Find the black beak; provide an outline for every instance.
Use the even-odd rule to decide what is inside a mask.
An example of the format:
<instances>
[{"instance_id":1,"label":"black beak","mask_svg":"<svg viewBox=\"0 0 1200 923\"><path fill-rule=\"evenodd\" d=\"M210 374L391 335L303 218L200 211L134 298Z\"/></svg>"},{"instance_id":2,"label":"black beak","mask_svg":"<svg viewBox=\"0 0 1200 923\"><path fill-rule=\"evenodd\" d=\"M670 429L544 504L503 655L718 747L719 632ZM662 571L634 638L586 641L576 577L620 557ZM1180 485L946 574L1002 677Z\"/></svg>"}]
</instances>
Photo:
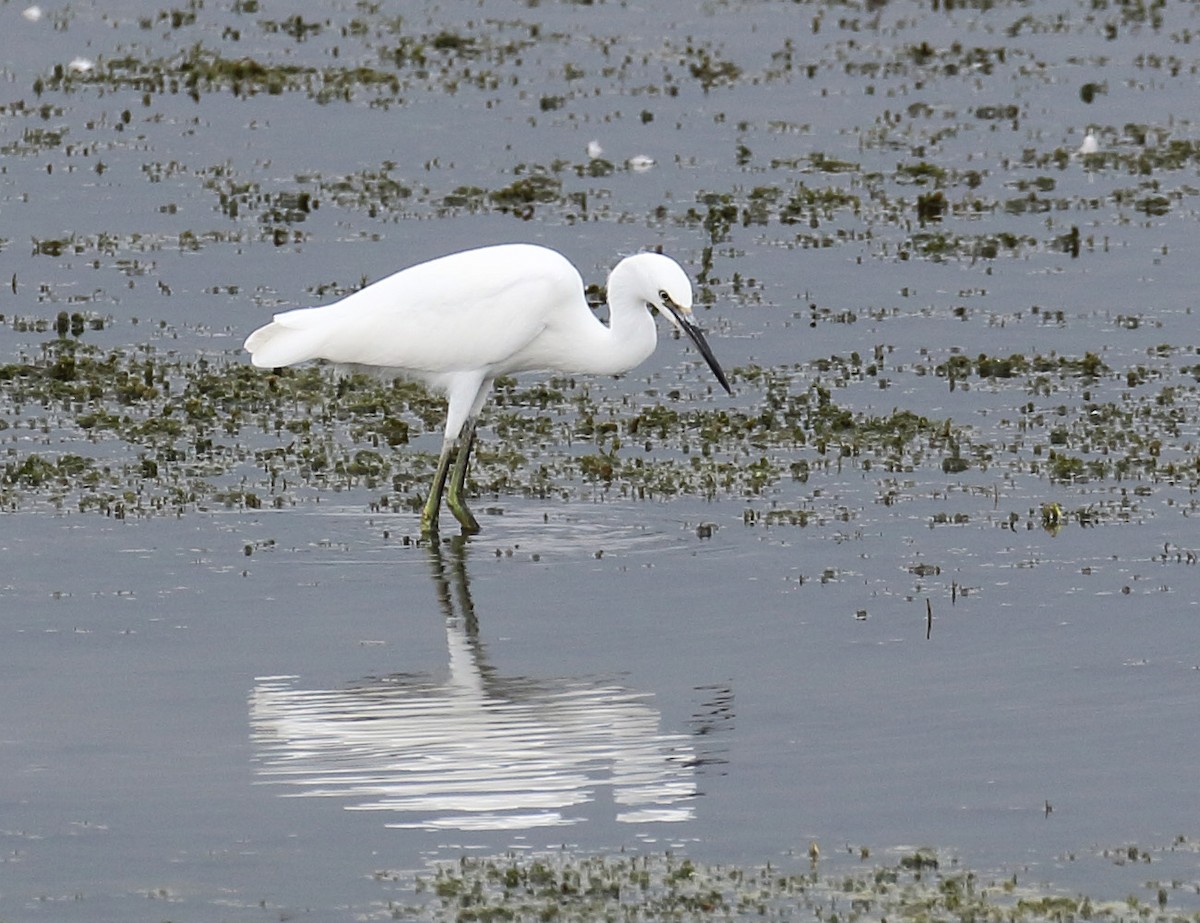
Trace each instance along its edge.
<instances>
[{"instance_id":1,"label":"black beak","mask_svg":"<svg viewBox=\"0 0 1200 923\"><path fill-rule=\"evenodd\" d=\"M680 326L699 351L723 388L732 396L732 391L725 374L707 342L701 329L680 313L675 312L675 316Z\"/></svg>"}]
</instances>

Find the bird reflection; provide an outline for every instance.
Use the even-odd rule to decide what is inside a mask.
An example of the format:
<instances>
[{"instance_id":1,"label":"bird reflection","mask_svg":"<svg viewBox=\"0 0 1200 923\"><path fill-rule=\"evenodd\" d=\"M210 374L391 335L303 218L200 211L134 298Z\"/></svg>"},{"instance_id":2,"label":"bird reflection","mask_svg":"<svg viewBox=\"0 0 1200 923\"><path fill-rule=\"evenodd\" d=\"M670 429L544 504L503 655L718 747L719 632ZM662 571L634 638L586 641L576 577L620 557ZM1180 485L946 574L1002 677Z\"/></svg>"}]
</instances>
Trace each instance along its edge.
<instances>
[{"instance_id":1,"label":"bird reflection","mask_svg":"<svg viewBox=\"0 0 1200 923\"><path fill-rule=\"evenodd\" d=\"M502 676L488 663L469 589L465 540L459 539L445 547L430 543L430 568L446 627L450 669L444 679L397 674L331 690L304 690L293 676L260 677L250 697L250 713L260 778L289 787L295 796L331 796L347 800L349 809L392 812L388 826L431 829L497 830L566 825L583 821L582 806L597 800L597 789L609 788L618 822L681 821L692 818L696 766L705 761L686 735L660 733L660 713L647 702L650 697L609 683L572 679L534 679Z\"/></svg>"}]
</instances>

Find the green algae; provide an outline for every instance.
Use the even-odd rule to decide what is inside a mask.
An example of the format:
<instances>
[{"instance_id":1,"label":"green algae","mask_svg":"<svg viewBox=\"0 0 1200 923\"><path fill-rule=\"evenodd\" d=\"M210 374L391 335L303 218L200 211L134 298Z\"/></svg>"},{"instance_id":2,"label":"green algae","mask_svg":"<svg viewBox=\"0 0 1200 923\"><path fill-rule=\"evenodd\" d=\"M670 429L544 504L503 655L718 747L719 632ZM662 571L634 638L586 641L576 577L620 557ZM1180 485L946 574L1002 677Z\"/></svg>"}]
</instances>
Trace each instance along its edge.
<instances>
[{"instance_id":1,"label":"green algae","mask_svg":"<svg viewBox=\"0 0 1200 923\"><path fill-rule=\"evenodd\" d=\"M1194 375L1150 385L1149 370L1134 383L1094 355L952 356L940 364L893 369L853 354L789 368L738 367L730 373L743 400L733 407L711 397L680 402L684 392L654 388L621 396L563 376L527 383L502 379L481 419L482 438L471 477L472 490L484 496L587 497L595 492L635 500L681 497L758 499L773 496L782 486L848 467L881 477L927 472L958 476L975 471L1003 477L1026 476L1066 484L1131 482L1138 492L1156 485L1200 486L1200 447L1181 437L1196 428ZM249 494L274 507L290 506L311 491L359 489L395 494L402 506L417 502L433 469L445 403L414 383L332 371L319 365L264 373L233 357L186 357L149 347L104 350L87 344L83 325L75 324L76 335L46 341L39 353L0 367L0 432L7 449L0 481L0 502L9 510L43 502L109 512L116 506L136 514L179 513ZM946 381L951 393L977 382L1012 391L1014 413L990 428L898 407L884 413L856 410L837 395L879 377L918 380L931 372ZM1081 525L1129 515L1130 507L1116 499L1093 505ZM805 525L808 515L768 510L748 523ZM1122 390L1122 396L1099 399L1097 389ZM1041 404L1047 397L1065 402L1058 408ZM15 319L26 327L54 327Z\"/></svg>"},{"instance_id":2,"label":"green algae","mask_svg":"<svg viewBox=\"0 0 1200 923\"><path fill-rule=\"evenodd\" d=\"M702 207L668 207L652 201L642 215L614 211L593 183L612 176L612 165L598 160L508 165L508 180L489 185L431 184L410 167L402 174L386 161L350 177L311 175L294 181L318 187L281 193L287 199L335 192L338 206L393 219L491 211L528 220L535 213L550 220L601 219L702 228L713 243L725 242L736 225L775 228L780 238L823 247L866 242L875 257L973 261L1064 251L1076 259L1096 243L1049 220L1045 229L976 233L941 226L951 218L994 215L1035 216L1125 208L1154 219L1190 207L1196 192L1191 176L1200 160L1200 144L1167 125L1131 124L1097 127L1105 149L1080 161L1088 169L1138 177L1136 182L1100 198L1079 192L1059 193L1057 175L1080 164L1057 142L1027 147L1020 168L1044 171L1032 179L997 167L961 169L941 163L933 156L947 129L930 136L929 120L954 123L1019 121L1019 107L1008 103L953 110L917 102L884 115L876 131L864 131L860 144L864 152L900 147L914 152L885 173L821 151L769 162L769 178L749 147L741 143L729 187L701 192ZM320 105L404 106L409 92L456 93L465 84L494 89L506 84L534 92L522 55L531 48L595 42L522 21L420 29L368 6L340 30L296 15L282 20L258 19L217 43L212 35L162 56L131 48L82 73L58 64L34 83L35 96L64 96L89 89L142 92L144 108L156 109L155 95L231 93L235 96L302 94ZM690 38L684 48L663 50L664 79L656 93L668 92L689 79L706 92L796 78L789 41L771 57L790 66L762 69L735 62L719 47ZM985 73L991 65L1008 63L1004 48L897 43L890 63L845 67L849 76L879 80L879 71L923 73L936 61L946 75ZM219 209L230 219L258 219L264 237L281 245L303 239L278 228L304 220L307 210L289 207L253 177L236 170L215 187ZM333 63L302 63L277 52L242 52L247 27L267 38L285 34L297 42L328 42ZM4 152L24 157L73 148L78 127L29 123ZM586 68L575 68L567 81L579 89L554 95L541 111L566 113L604 85ZM192 10L163 10L154 18L182 36L205 20ZM49 102L50 111L15 102L5 107L21 119L56 118L66 110ZM880 228L905 228L914 214L923 228L897 245ZM218 166L175 165L175 169L207 183ZM1148 55L1139 65L1147 69L1170 68L1171 64ZM229 230L192 232L201 243ZM367 47L353 62L342 45ZM794 168L806 174L803 181L783 175ZM836 224L832 234L815 233L824 224ZM619 79L629 60L607 75ZM852 58L861 52L852 44L844 52ZM1017 196L995 188L997 178ZM147 162L150 175L164 166ZM126 108L122 121L137 123Z\"/></svg>"},{"instance_id":3,"label":"green algae","mask_svg":"<svg viewBox=\"0 0 1200 923\"><path fill-rule=\"evenodd\" d=\"M919 39L864 44L859 33L881 29L877 19L808 2L812 28L837 37L811 61L798 54L796 39L780 36L757 61L712 37L665 38L638 54L619 54L621 40L593 32L550 29L531 14L447 25L360 4L345 23L296 15L276 19L244 1L219 31L202 6L148 11L136 24L143 33L163 29L166 54L133 40L87 69L51 64L31 85L37 102L7 101L1 109L17 125L5 152L21 159L87 151L104 120L78 125L69 112L80 95L142 94L112 118L112 133L136 132L163 116L167 96L296 96L323 106L403 106L417 92L449 99L473 88L471 104L490 109L507 92L531 102L530 123L576 124L589 101L617 86L630 102L625 118L655 124L656 101L700 91L713 126L731 126L729 165L688 195L618 200L611 162L557 157L498 164L490 181L465 181L456 171L384 160L347 172L274 176L227 159L212 163L147 158L140 168L146 182L201 189L212 212L186 231L65 232L31 242L37 259L111 267L129 280L155 273L152 254L264 241L276 246L304 246L311 225L335 210L335 222L395 221L493 213L555 225L599 221L702 234L699 302L751 307L770 297L760 280L715 275L716 257L733 259L748 227L770 247L855 247L858 260L980 263L1043 255L1083 259L1104 254L1103 237L1087 229L1100 212L1156 218L1192 207L1200 146L1176 124L1095 125L1102 151L1079 159L1056 137L1030 135L1012 161L963 164L943 157L947 143L973 132L1018 130L1024 110L1012 99L889 102L847 144L768 157L757 155L760 139L806 134L810 126L771 115L756 123L724 106L740 90L818 78L829 67L854 91L871 97L890 80L979 79L1008 68L1038 71L1038 51L1004 44L1002 36L1070 32L1078 26L1003 3L1011 21L992 43ZM735 369L741 393L735 406L656 386L619 401L576 383L501 385L483 421L495 441L480 448L473 486L486 494L740 497L753 504L817 474L850 468L879 475L1028 476L1057 485L1140 482L1192 486L1199 470L1189 403L1197 376L1178 378L1167 358L1114 370L1103 357L946 354L901 368L834 355L797 367ZM11 318L12 328L62 337L0 371L11 472L2 489L9 507L38 499L40 491L68 500L72 476L30 477L40 462L53 466L58 454L25 441L31 431L63 438L64 450L93 461L88 490L123 496L131 491L205 500L220 479L256 481L279 506L295 501L295 489L387 488L407 497L422 488L443 405L416 389L300 371L275 376L252 372L230 355L193 362L140 348L102 353L65 344L113 323L104 306L117 298L99 287L53 317ZM963 411L925 415L905 403L858 402L863 384L901 392L927 375L944 380L953 394L982 388L1011 397L1003 418L984 425ZM850 324L892 309L812 307L808 323ZM1119 184L1099 196L1065 181L1079 169L1122 177ZM1135 67L1165 78L1186 66L1175 53L1139 55ZM571 61L549 91L531 50ZM1060 306L1026 308L1047 325L1068 323ZM968 224L991 215L1025 223L1000 229ZM1134 331L1144 319L1126 311L1114 323ZM328 283L318 295L344 294L358 284ZM1113 26L1153 21L1123 12Z\"/></svg>"},{"instance_id":4,"label":"green algae","mask_svg":"<svg viewBox=\"0 0 1200 923\"><path fill-rule=\"evenodd\" d=\"M673 853L580 854L567 849L491 856L465 855L456 861L439 861L417 874L378 869L372 879L389 893L383 907L392 917L433 921L736 920L866 921L895 919L923 923L951 920L1004 923L1061 923L1076 919L1117 922L1135 918L1151 923L1186 923L1200 919L1200 911L1171 907L1173 900L1188 904L1188 882L1146 882L1147 899L1135 893L1121 898L1080 893L1064 893L1048 884L1023 881L1019 874L983 872L965 867L957 858L926 847L901 854L890 864L870 864L870 848L851 849L827 863L813 845L804 864L791 857L767 864L717 864ZM1112 851L1109 869L1115 873L1127 862L1169 858L1169 853L1189 846L1181 837L1169 851L1144 852L1137 847Z\"/></svg>"}]
</instances>

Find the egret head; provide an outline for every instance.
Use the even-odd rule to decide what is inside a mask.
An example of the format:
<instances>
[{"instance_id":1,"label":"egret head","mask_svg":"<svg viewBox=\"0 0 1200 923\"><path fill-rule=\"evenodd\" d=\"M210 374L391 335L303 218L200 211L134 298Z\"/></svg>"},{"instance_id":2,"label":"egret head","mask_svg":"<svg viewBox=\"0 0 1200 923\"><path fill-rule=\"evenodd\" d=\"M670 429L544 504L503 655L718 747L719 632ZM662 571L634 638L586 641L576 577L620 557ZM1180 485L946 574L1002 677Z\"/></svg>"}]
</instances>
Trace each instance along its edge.
<instances>
[{"instance_id":1,"label":"egret head","mask_svg":"<svg viewBox=\"0 0 1200 923\"><path fill-rule=\"evenodd\" d=\"M671 258L655 253L641 253L621 261L620 266L628 266L634 273L636 297L663 316L679 331L686 335L696 347L724 389L732 393L726 376L708 344L701 329L694 323L692 285L687 273Z\"/></svg>"}]
</instances>

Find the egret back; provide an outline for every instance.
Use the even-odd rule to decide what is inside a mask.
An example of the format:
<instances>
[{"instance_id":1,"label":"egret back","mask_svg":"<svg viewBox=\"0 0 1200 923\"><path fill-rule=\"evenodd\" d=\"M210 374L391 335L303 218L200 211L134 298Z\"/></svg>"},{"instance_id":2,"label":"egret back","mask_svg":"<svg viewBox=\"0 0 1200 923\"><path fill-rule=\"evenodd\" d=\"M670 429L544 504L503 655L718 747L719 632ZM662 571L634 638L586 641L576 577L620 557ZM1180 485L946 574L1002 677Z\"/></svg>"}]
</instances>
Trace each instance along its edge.
<instances>
[{"instance_id":1,"label":"egret back","mask_svg":"<svg viewBox=\"0 0 1200 923\"><path fill-rule=\"evenodd\" d=\"M581 278L569 261L552 250L532 245L503 245L455 254L402 270L332 304L277 314L272 323L252 333L245 343L257 367L276 367L318 358L340 363L431 374L510 370L510 365L554 320L555 314L572 301L583 302Z\"/></svg>"}]
</instances>

